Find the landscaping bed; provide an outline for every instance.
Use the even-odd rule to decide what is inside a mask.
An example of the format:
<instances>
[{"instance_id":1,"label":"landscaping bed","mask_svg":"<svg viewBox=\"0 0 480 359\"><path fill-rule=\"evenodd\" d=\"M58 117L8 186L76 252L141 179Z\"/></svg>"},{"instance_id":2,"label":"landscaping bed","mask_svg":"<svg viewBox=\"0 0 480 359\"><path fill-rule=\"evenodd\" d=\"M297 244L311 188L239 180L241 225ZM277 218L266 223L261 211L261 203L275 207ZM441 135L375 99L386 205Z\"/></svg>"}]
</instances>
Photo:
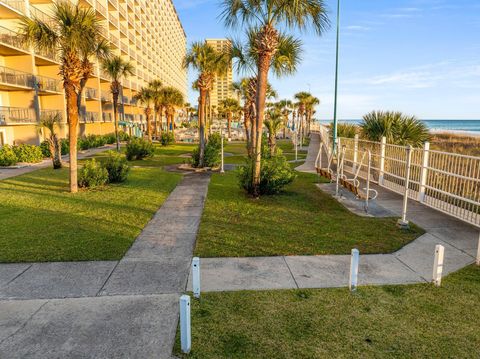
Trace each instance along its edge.
<instances>
[{"instance_id":1,"label":"landscaping bed","mask_svg":"<svg viewBox=\"0 0 480 359\"><path fill-rule=\"evenodd\" d=\"M197 358L352 358L477 358L480 354L480 341L478 299L480 291L480 267L470 266L445 278L440 288L427 284L400 286L360 287L354 294L345 289L330 289L202 293L201 300L192 300L192 350L189 356L181 354L178 334L174 353L180 357Z\"/></svg>"}]
</instances>

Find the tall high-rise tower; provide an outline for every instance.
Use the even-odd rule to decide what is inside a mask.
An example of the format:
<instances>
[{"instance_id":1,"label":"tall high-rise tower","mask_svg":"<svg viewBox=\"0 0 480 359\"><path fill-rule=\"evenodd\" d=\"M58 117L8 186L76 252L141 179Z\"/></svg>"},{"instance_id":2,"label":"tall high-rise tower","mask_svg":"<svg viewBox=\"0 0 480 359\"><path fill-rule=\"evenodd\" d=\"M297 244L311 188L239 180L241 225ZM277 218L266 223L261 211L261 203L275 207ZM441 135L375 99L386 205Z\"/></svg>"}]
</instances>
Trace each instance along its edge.
<instances>
[{"instance_id":1,"label":"tall high-rise tower","mask_svg":"<svg viewBox=\"0 0 480 359\"><path fill-rule=\"evenodd\" d=\"M214 83L213 88L210 95L210 105L218 110L219 103L224 99L233 97L233 87L232 89L233 75L232 66L230 66L226 74L221 76L216 76ZM231 42L227 39L207 39L206 42L208 44L218 51L223 51L231 46Z\"/></svg>"}]
</instances>

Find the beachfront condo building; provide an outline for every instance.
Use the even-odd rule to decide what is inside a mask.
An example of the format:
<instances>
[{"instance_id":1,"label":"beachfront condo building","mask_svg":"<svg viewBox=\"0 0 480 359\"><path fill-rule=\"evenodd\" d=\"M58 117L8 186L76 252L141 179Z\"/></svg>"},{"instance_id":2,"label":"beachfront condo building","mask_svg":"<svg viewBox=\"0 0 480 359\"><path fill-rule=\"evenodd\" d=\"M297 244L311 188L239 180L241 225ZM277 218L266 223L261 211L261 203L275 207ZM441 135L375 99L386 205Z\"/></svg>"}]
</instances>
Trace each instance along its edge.
<instances>
[{"instance_id":1,"label":"beachfront condo building","mask_svg":"<svg viewBox=\"0 0 480 359\"><path fill-rule=\"evenodd\" d=\"M123 92L120 97L119 114L120 125L125 131L139 133L145 125L143 109L134 99L134 94L151 80L160 79L164 85L176 87L186 96L187 92L187 71L181 66L186 50L186 36L175 9L172 0L79 0L81 6L94 8L98 17L104 25L103 36L110 41L114 52L132 62L135 68L134 75L122 80ZM36 125L41 117L53 113L59 113L66 124L64 92L59 76L59 62L56 54L40 52L26 46L19 41L16 32L21 16L36 17L47 22L51 20L50 14L53 0L0 0L0 145L25 143L39 144L43 139ZM109 90L110 80L102 70L100 64L95 62L95 76L88 80L83 95L80 116L79 135L96 134L104 134L114 131L112 97ZM66 134L67 126L63 126L60 133L63 138Z\"/></svg>"},{"instance_id":2,"label":"beachfront condo building","mask_svg":"<svg viewBox=\"0 0 480 359\"><path fill-rule=\"evenodd\" d=\"M220 102L225 99L233 97L233 89L232 85L233 79L233 70L231 65L226 74L222 75L216 75L215 78L213 88L210 94L210 106L214 109L218 109ZM228 39L207 39L206 42L216 50L220 52L220 51L224 51L232 45Z\"/></svg>"}]
</instances>

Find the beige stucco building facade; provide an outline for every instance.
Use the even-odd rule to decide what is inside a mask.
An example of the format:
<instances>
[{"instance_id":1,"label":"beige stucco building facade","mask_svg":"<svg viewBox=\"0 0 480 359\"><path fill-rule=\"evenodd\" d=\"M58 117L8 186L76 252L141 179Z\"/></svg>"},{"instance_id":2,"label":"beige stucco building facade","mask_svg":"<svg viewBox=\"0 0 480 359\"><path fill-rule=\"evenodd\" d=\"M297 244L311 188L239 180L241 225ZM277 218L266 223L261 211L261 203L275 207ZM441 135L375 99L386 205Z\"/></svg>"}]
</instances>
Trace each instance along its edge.
<instances>
[{"instance_id":1,"label":"beige stucco building facade","mask_svg":"<svg viewBox=\"0 0 480 359\"><path fill-rule=\"evenodd\" d=\"M104 26L103 36L110 41L115 53L134 63L135 74L122 82L123 86L119 119L126 130L133 131L144 122L143 109L132 98L138 90L152 80L160 79L165 86L175 86L186 96L187 92L187 71L181 66L186 50L186 36L175 9L172 0L80 0L80 5L93 7ZM39 144L43 138L36 125L40 116L53 112L59 112L65 121L65 103L62 84L58 76L59 63L54 54L40 53L22 44L15 34L22 16L36 17L48 21L53 0L0 0L0 144L30 143ZM111 95L109 90L110 80L102 71L98 62L95 65L95 75L88 80L83 96L79 131L80 135L93 133L98 134L113 132L113 112ZM63 126L63 137L68 126Z\"/></svg>"}]
</instances>

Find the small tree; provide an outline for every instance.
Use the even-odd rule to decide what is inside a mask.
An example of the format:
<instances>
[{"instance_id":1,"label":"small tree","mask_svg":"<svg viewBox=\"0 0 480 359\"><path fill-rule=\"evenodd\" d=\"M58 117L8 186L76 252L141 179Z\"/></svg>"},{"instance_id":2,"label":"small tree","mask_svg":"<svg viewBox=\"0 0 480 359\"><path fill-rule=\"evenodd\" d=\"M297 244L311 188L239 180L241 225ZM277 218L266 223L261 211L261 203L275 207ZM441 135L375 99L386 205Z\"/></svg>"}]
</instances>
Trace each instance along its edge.
<instances>
[{"instance_id":1,"label":"small tree","mask_svg":"<svg viewBox=\"0 0 480 359\"><path fill-rule=\"evenodd\" d=\"M234 114L238 113L241 110L238 100L231 98L226 98L220 102L220 105L219 112L225 114L227 119L228 138L231 138L231 124Z\"/></svg>"},{"instance_id":2,"label":"small tree","mask_svg":"<svg viewBox=\"0 0 480 359\"><path fill-rule=\"evenodd\" d=\"M283 122L282 113L277 110L270 110L267 114L265 122L265 125L269 133L268 142L270 150L270 156L274 156L276 152L276 139L277 133L281 130L283 126Z\"/></svg>"},{"instance_id":3,"label":"small tree","mask_svg":"<svg viewBox=\"0 0 480 359\"><path fill-rule=\"evenodd\" d=\"M41 116L39 124L40 130L48 130L49 133L45 140L48 144L54 170L62 168L61 155L61 146L60 141L56 133L56 127L62 127L62 118L60 113L52 114Z\"/></svg>"},{"instance_id":4,"label":"small tree","mask_svg":"<svg viewBox=\"0 0 480 359\"><path fill-rule=\"evenodd\" d=\"M151 119L150 119L152 108L151 110L151 106L153 99L153 94L152 90L148 87L142 87L139 91L134 97L134 98L145 106L144 112L146 117L147 131L147 136L149 141L153 140L152 139L151 128Z\"/></svg>"},{"instance_id":5,"label":"small tree","mask_svg":"<svg viewBox=\"0 0 480 359\"><path fill-rule=\"evenodd\" d=\"M121 56L114 56L107 59L102 62L102 67L104 71L108 74L111 79L111 83L110 88L113 100L114 122L115 133L116 143L116 148L118 152L120 149L118 129L118 98L121 91L121 79L133 75L134 67L132 63L123 59Z\"/></svg>"},{"instance_id":6,"label":"small tree","mask_svg":"<svg viewBox=\"0 0 480 359\"><path fill-rule=\"evenodd\" d=\"M163 106L161 102L161 92L163 87L163 83L158 78L149 82L148 85L152 92L152 98L154 113L154 136L158 139L158 120L161 128L163 130L162 126L163 122Z\"/></svg>"}]
</instances>

